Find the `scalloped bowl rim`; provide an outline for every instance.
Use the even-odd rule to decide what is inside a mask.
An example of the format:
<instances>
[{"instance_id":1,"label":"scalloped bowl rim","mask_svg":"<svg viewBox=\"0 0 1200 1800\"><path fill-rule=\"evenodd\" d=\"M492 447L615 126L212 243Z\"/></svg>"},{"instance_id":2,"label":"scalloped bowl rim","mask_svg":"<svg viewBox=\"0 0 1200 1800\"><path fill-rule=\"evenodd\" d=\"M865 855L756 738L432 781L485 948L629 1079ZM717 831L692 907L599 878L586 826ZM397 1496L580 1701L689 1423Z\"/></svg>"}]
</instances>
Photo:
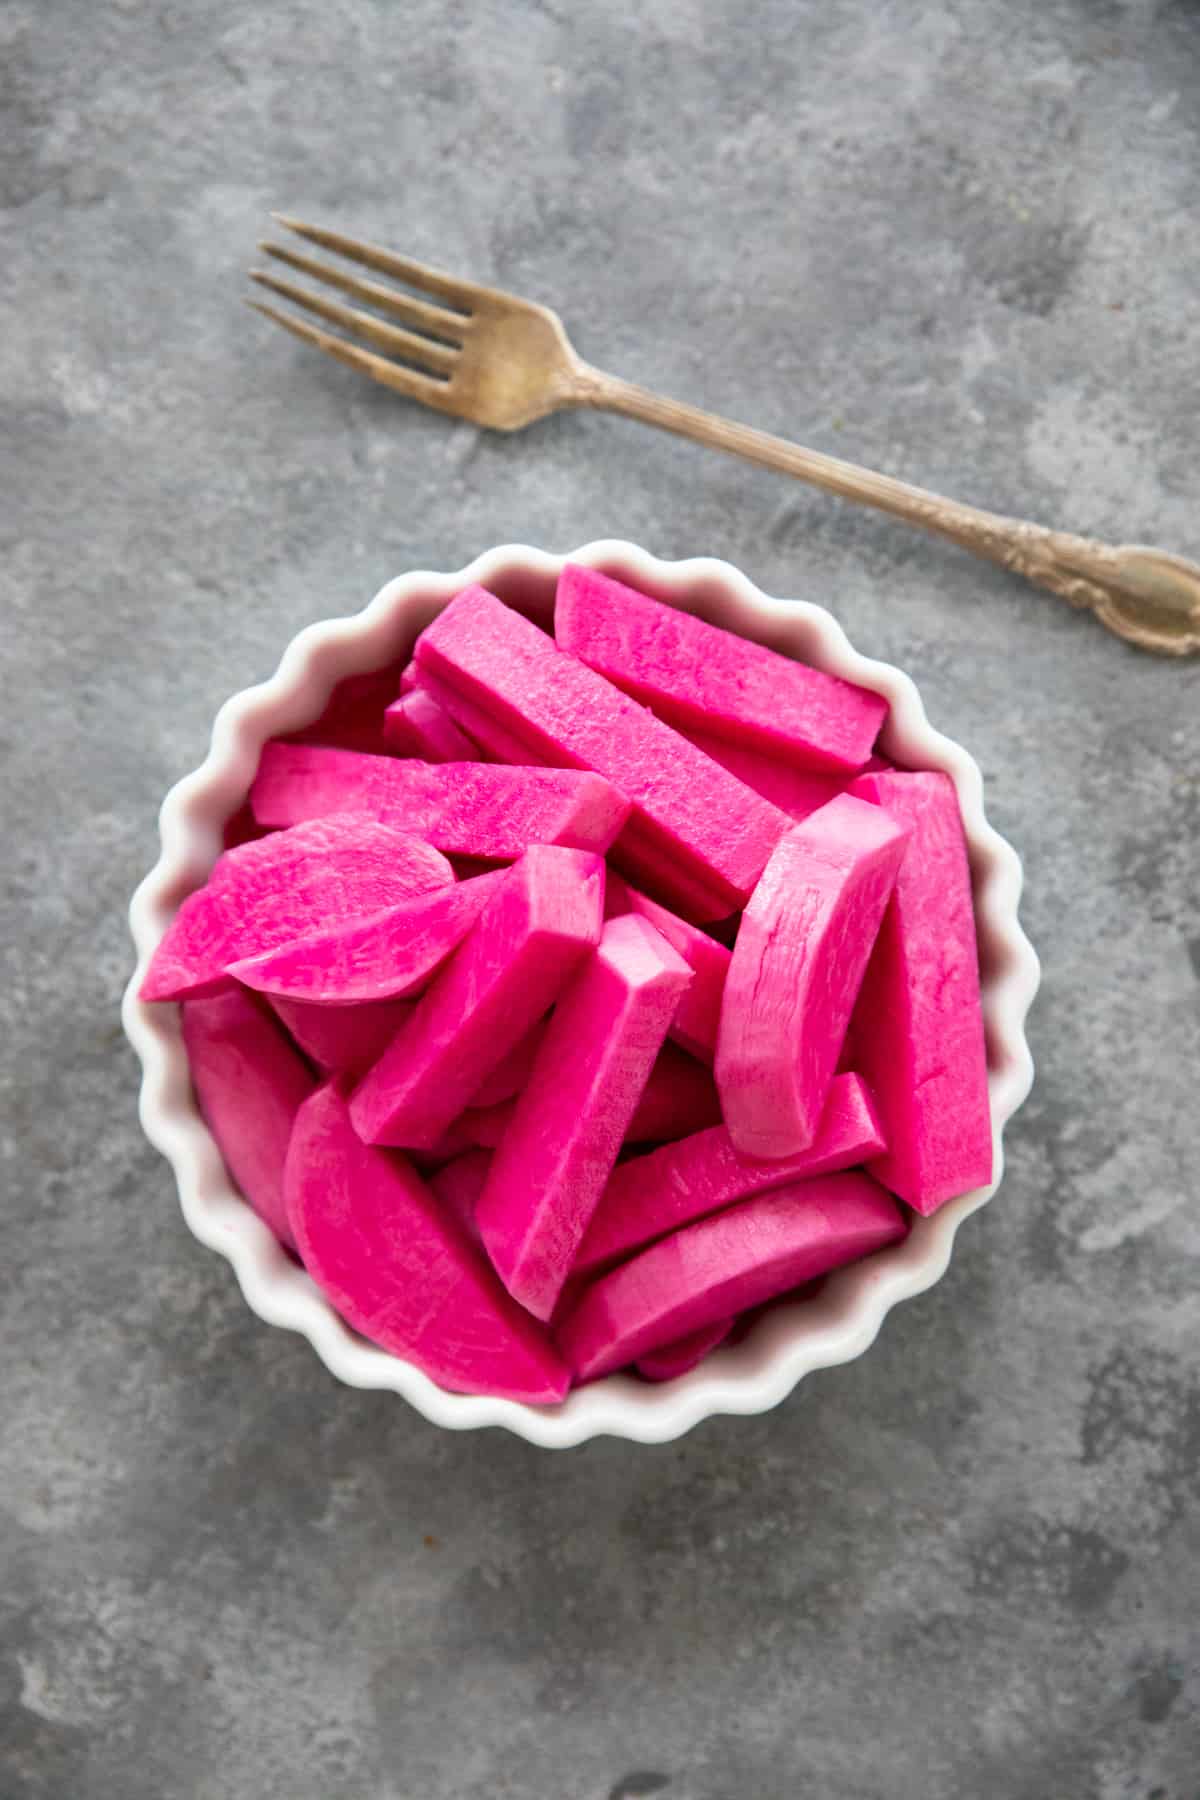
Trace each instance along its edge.
<instances>
[{"instance_id":1,"label":"scalloped bowl rim","mask_svg":"<svg viewBox=\"0 0 1200 1800\"><path fill-rule=\"evenodd\" d=\"M160 809L160 858L133 895L129 916L138 962L123 1001L122 1023L144 1069L138 1110L144 1131L173 1167L186 1223L197 1238L231 1262L248 1304L264 1321L304 1334L331 1373L351 1386L399 1392L430 1421L454 1429L500 1425L543 1447L568 1447L603 1433L640 1442L667 1442L713 1414L758 1414L780 1402L809 1372L853 1359L869 1348L891 1306L930 1287L945 1271L959 1225L993 1195L1002 1173L1002 1129L1028 1094L1034 1074L1024 1024L1040 978L1037 958L1017 919L1023 874L1016 851L986 822L980 768L964 748L931 727L913 679L899 669L856 652L836 618L818 604L769 598L732 565L710 557L664 562L629 542L607 538L560 557L519 543L492 548L458 572L416 571L389 581L359 614L308 625L289 643L272 678L232 696L218 711L204 764L173 786ZM657 596L885 695L891 708L880 745L909 766L944 769L956 784L968 843L980 953L995 1157L993 1182L916 1221L906 1242L831 1276L816 1299L773 1307L739 1345L720 1350L681 1378L654 1385L620 1374L583 1387L550 1408L443 1390L416 1367L375 1347L351 1331L232 1186L192 1095L177 1007L149 1006L137 997L148 960L181 900L204 879L221 847L221 826L245 797L265 738L304 725L319 713L335 680L392 662L454 593L470 583L548 595L564 561L596 566Z\"/></svg>"}]
</instances>

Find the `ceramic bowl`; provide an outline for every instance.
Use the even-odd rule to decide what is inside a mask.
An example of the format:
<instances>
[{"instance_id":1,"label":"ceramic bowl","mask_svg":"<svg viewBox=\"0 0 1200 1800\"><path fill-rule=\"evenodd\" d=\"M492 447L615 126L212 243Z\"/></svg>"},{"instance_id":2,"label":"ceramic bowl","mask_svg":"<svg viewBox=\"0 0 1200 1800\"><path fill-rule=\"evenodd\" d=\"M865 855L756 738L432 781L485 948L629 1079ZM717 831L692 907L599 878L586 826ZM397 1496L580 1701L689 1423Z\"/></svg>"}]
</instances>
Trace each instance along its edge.
<instances>
[{"instance_id":1,"label":"ceramic bowl","mask_svg":"<svg viewBox=\"0 0 1200 1800\"><path fill-rule=\"evenodd\" d=\"M501 1425L542 1446L565 1447L602 1433L648 1443L672 1439L711 1414L763 1412L782 1401L806 1374L862 1355L893 1305L930 1287L945 1272L960 1225L992 1196L996 1184L971 1192L916 1223L906 1242L829 1277L816 1298L774 1305L741 1342L713 1353L690 1373L661 1385L618 1374L580 1388L553 1408L444 1391L413 1366L375 1347L350 1330L233 1188L193 1098L176 1007L144 1005L136 993L151 955L180 902L204 880L222 845L222 826L247 793L265 739L303 727L319 715L338 680L407 658L415 637L460 589L477 581L549 626L557 574L566 559L594 566L677 607L885 695L891 706L879 747L903 766L947 771L958 791L969 849L980 956L997 1182L1002 1169L1002 1129L1029 1092L1033 1069L1023 1026L1038 983L1038 961L1017 920L1022 873L1018 856L985 820L980 769L966 750L931 727L914 682L901 669L859 655L832 614L815 604L767 597L733 566L707 557L666 563L628 542L606 539L561 557L520 545L500 546L455 573L414 572L390 581L361 613L308 626L289 644L273 678L230 697L217 714L204 764L170 790L160 811L161 855L131 900L130 919L139 962L122 1007L125 1027L144 1068L139 1113L148 1137L173 1165L186 1222L196 1237L231 1262L249 1306L266 1322L302 1333L331 1372L352 1387L391 1389L436 1424L456 1429Z\"/></svg>"}]
</instances>

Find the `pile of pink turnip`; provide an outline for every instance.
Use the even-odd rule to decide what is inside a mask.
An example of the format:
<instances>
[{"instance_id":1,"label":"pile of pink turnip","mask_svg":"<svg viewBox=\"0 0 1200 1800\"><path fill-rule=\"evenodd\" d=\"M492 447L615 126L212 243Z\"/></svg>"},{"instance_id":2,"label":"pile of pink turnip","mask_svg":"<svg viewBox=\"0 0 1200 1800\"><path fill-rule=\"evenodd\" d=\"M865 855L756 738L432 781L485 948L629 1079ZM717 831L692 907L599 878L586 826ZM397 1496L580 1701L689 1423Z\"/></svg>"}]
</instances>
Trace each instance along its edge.
<instances>
[{"instance_id":1,"label":"pile of pink turnip","mask_svg":"<svg viewBox=\"0 0 1200 1800\"><path fill-rule=\"evenodd\" d=\"M553 637L479 586L460 592L421 635L393 693L375 679L346 681L317 725L265 746L239 833L163 935L140 990L145 1000L179 1003L195 1095L235 1183L352 1328L452 1390L543 1404L618 1368L663 1381L690 1369L766 1304L903 1239L910 1220L990 1181L993 1150L970 879L957 794L945 773L896 768L874 750L888 707L880 696L665 606L604 575L568 563L558 581Z\"/></svg>"}]
</instances>

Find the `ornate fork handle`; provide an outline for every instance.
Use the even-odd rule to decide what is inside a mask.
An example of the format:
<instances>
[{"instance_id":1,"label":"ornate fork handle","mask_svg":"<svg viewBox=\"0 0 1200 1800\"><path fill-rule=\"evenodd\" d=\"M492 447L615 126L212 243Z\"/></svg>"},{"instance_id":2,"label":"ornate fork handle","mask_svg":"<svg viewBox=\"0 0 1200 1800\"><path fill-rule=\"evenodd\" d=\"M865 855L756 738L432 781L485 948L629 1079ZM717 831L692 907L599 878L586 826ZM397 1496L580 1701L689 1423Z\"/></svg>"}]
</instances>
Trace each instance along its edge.
<instances>
[{"instance_id":1,"label":"ornate fork handle","mask_svg":"<svg viewBox=\"0 0 1200 1800\"><path fill-rule=\"evenodd\" d=\"M839 496L871 506L944 537L1047 590L1077 608L1090 610L1110 629L1141 648L1183 656L1200 650L1200 568L1150 547L1113 545L986 511L720 417L581 364L571 397L572 404L620 413L791 475Z\"/></svg>"}]
</instances>

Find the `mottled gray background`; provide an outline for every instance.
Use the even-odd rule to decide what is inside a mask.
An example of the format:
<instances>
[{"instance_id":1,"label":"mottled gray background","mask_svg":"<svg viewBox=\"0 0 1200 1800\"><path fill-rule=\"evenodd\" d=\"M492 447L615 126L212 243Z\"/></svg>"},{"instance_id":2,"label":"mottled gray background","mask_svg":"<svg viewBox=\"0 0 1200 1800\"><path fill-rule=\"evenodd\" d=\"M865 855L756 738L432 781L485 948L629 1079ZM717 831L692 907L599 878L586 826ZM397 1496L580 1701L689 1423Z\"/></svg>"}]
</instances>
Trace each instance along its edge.
<instances>
[{"instance_id":1,"label":"mottled gray background","mask_svg":"<svg viewBox=\"0 0 1200 1800\"><path fill-rule=\"evenodd\" d=\"M575 415L506 441L412 410L298 347L241 308L242 274L272 206L334 222L560 305L584 354L633 378L1005 510L1196 553L1200 12L1193 0L695 0L392 5L380 0L9 0L0 10L0 499L4 763L0 1015L4 1167L0 1507L0 1795L3 1800L809 1800L1195 1800L1200 1793L1197 1050L1200 1046L1200 669L1145 660L1061 606L900 527L619 420ZM252 1318L227 1267L186 1234L167 1169L138 1134L134 1063L118 1032L127 894L154 855L157 800L200 756L221 698L265 673L304 622L362 604L389 575L519 537L562 549L613 532L668 555L715 551L771 589L832 604L862 647L912 669L936 719L977 751L996 820L1027 858L1026 919L1047 971L1032 1029L1040 1082L1015 1130L1003 1196L965 1230L949 1278L890 1319L875 1350L755 1421L718 1420L657 1451L606 1441L555 1456L501 1434L444 1435L392 1399L338 1388L305 1344Z\"/></svg>"}]
</instances>

